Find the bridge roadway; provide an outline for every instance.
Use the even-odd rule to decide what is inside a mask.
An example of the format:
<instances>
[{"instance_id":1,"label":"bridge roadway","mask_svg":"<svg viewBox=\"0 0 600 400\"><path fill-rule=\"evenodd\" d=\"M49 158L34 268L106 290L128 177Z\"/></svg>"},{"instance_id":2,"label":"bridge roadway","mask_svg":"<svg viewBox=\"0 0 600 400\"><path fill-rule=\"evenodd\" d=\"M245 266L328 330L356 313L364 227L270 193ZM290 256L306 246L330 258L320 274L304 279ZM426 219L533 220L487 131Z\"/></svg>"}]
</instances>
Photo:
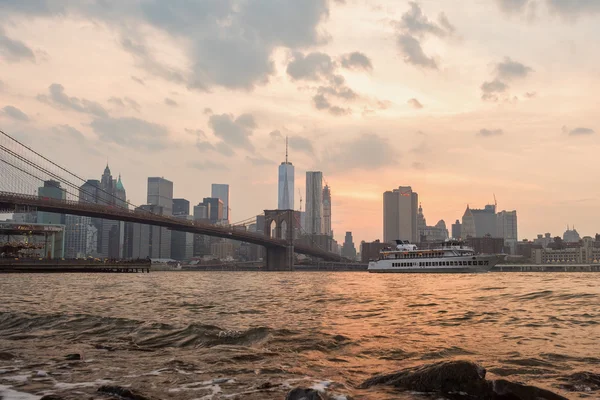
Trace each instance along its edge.
<instances>
[{"instance_id":1,"label":"bridge roadway","mask_svg":"<svg viewBox=\"0 0 600 400\"><path fill-rule=\"evenodd\" d=\"M18 207L29 207L41 211L83 216L138 223L164 227L174 230L230 239L263 246L268 249L284 249L288 246L286 240L267 237L260 234L238 230L232 227L222 227L196 221L191 221L153 214L142 210L134 211L118 207L49 198L42 198L38 196L6 192L0 192L0 211L5 212L24 212ZM340 261L341 257L337 254L302 244L294 244L294 252L323 259L329 261Z\"/></svg>"}]
</instances>

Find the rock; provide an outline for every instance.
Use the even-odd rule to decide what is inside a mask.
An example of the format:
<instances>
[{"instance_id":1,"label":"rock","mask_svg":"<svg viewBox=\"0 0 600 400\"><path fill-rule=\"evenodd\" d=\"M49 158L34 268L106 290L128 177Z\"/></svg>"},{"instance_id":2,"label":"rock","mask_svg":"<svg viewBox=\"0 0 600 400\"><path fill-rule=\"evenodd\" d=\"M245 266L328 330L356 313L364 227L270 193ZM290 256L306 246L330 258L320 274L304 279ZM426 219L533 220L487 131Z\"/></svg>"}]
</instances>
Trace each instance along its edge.
<instances>
[{"instance_id":1,"label":"rock","mask_svg":"<svg viewBox=\"0 0 600 400\"><path fill-rule=\"evenodd\" d=\"M534 386L525 385L508 381L502 379L500 380L491 381L491 387L494 395L495 395L494 399L504 399L509 400L513 399L528 400L569 400L564 397L544 389L538 388Z\"/></svg>"},{"instance_id":2,"label":"rock","mask_svg":"<svg viewBox=\"0 0 600 400\"><path fill-rule=\"evenodd\" d=\"M368 388L375 385L388 385L393 386L407 390L422 392L440 392L444 393L455 392L464 392L476 394L481 393L486 391L485 369L475 363L464 361L452 361L450 362L441 362L408 369L395 373L386 375L382 375L371 378L361 384L360 388Z\"/></svg>"},{"instance_id":3,"label":"rock","mask_svg":"<svg viewBox=\"0 0 600 400\"><path fill-rule=\"evenodd\" d=\"M64 398L63 397L56 394L49 394L44 396L39 400L64 400Z\"/></svg>"},{"instance_id":4,"label":"rock","mask_svg":"<svg viewBox=\"0 0 600 400\"><path fill-rule=\"evenodd\" d=\"M2 361L6 361L15 359L16 357L15 355L8 352L0 352L0 360Z\"/></svg>"},{"instance_id":5,"label":"rock","mask_svg":"<svg viewBox=\"0 0 600 400\"><path fill-rule=\"evenodd\" d=\"M148 397L128 388L117 386L104 385L99 388L97 392L105 393L111 395L116 396L124 400L152 400L152 398Z\"/></svg>"},{"instance_id":6,"label":"rock","mask_svg":"<svg viewBox=\"0 0 600 400\"><path fill-rule=\"evenodd\" d=\"M73 353L75 354L69 354L65 356L65 359L69 361L80 360L82 359L81 355L77 353Z\"/></svg>"},{"instance_id":7,"label":"rock","mask_svg":"<svg viewBox=\"0 0 600 400\"><path fill-rule=\"evenodd\" d=\"M369 379L360 385L361 390L377 385L389 385L400 389L421 392L434 392L446 394L454 394L459 393L483 400L566 400L566 398L544 389L503 380L489 381L485 379L486 372L484 368L474 363L466 361L451 361L424 365L407 369L391 374L377 376Z\"/></svg>"},{"instance_id":8,"label":"rock","mask_svg":"<svg viewBox=\"0 0 600 400\"><path fill-rule=\"evenodd\" d=\"M589 392L596 391L600 390L600 374L597 374L589 372L579 372L562 379L562 380L567 382L559 386L565 389L574 392Z\"/></svg>"},{"instance_id":9,"label":"rock","mask_svg":"<svg viewBox=\"0 0 600 400\"><path fill-rule=\"evenodd\" d=\"M325 400L325 397L318 391L313 389L295 388L289 392L286 396L285 400Z\"/></svg>"}]
</instances>

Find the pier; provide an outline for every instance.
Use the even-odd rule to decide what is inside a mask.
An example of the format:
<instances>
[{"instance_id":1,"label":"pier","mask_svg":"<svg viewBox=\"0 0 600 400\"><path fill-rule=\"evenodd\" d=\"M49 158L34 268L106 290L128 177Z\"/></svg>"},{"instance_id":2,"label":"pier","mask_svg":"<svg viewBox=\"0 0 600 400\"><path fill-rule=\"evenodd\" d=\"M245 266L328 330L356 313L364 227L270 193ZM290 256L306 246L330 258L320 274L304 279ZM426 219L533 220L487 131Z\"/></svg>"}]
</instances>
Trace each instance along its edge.
<instances>
[{"instance_id":1,"label":"pier","mask_svg":"<svg viewBox=\"0 0 600 400\"><path fill-rule=\"evenodd\" d=\"M102 262L79 260L10 260L4 259L0 261L0 273L149 273L151 268L150 264L142 262L137 263L131 262Z\"/></svg>"},{"instance_id":2,"label":"pier","mask_svg":"<svg viewBox=\"0 0 600 400\"><path fill-rule=\"evenodd\" d=\"M600 264L565 264L563 265L551 264L499 264L492 268L491 272L600 272Z\"/></svg>"}]
</instances>

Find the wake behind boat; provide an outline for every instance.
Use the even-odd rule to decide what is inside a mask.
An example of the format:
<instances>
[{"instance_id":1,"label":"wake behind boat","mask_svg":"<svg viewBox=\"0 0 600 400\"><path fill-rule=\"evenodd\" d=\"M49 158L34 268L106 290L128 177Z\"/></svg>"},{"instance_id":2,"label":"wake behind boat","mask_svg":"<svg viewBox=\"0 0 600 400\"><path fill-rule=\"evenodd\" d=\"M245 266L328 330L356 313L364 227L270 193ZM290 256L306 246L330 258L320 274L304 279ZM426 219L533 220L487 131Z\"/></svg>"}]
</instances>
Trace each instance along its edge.
<instances>
[{"instance_id":1,"label":"wake behind boat","mask_svg":"<svg viewBox=\"0 0 600 400\"><path fill-rule=\"evenodd\" d=\"M378 260L369 262L368 272L417 273L454 273L487 272L501 260L501 255L477 255L473 249L456 240L447 240L438 248L434 249L418 250L417 246L405 240L396 240L396 249L388 248L381 251Z\"/></svg>"}]
</instances>

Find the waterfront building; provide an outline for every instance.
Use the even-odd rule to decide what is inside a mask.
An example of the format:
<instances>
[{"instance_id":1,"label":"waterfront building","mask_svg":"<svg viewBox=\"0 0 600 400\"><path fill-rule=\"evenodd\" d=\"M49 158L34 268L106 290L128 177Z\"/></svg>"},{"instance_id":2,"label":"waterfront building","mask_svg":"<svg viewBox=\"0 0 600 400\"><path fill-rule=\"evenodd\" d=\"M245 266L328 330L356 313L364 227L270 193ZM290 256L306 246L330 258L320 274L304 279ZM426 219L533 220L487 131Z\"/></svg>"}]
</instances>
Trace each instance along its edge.
<instances>
[{"instance_id":1,"label":"waterfront building","mask_svg":"<svg viewBox=\"0 0 600 400\"><path fill-rule=\"evenodd\" d=\"M553 241L553 239L551 235L551 233L545 233L544 235L540 234L538 234L536 239L532 240L534 244L539 245L544 248L548 247Z\"/></svg>"},{"instance_id":2,"label":"waterfront building","mask_svg":"<svg viewBox=\"0 0 600 400\"><path fill-rule=\"evenodd\" d=\"M331 223L332 214L331 205L332 207L331 200L331 193L330 188L327 184L323 189L323 193L322 197L323 201L323 233L326 235L333 236L333 233Z\"/></svg>"},{"instance_id":3,"label":"waterfront building","mask_svg":"<svg viewBox=\"0 0 600 400\"><path fill-rule=\"evenodd\" d=\"M288 161L288 153L287 136L286 139L286 153L285 162L281 163L278 169L278 209L283 210L294 210L294 200L295 190L294 192L295 172L294 167L292 163Z\"/></svg>"},{"instance_id":4,"label":"waterfront building","mask_svg":"<svg viewBox=\"0 0 600 400\"><path fill-rule=\"evenodd\" d=\"M384 242L389 243L393 243L397 239L410 241L412 243L416 243L419 241L418 230L418 194L412 191L411 186L402 186L391 191L386 191L383 195L383 214Z\"/></svg>"},{"instance_id":5,"label":"waterfront building","mask_svg":"<svg viewBox=\"0 0 600 400\"><path fill-rule=\"evenodd\" d=\"M323 174L319 171L306 171L306 200L305 230L307 234L318 235L323 234Z\"/></svg>"},{"instance_id":6,"label":"waterfront building","mask_svg":"<svg viewBox=\"0 0 600 400\"><path fill-rule=\"evenodd\" d=\"M500 254L505 253L504 242L503 238L495 238L488 235L483 237L467 237L465 240L466 245L473 248L476 254Z\"/></svg>"},{"instance_id":7,"label":"waterfront building","mask_svg":"<svg viewBox=\"0 0 600 400\"><path fill-rule=\"evenodd\" d=\"M224 239L220 239L210 244L211 253L216 259L223 260L232 259L234 254L234 248L233 244L231 240Z\"/></svg>"},{"instance_id":8,"label":"waterfront building","mask_svg":"<svg viewBox=\"0 0 600 400\"><path fill-rule=\"evenodd\" d=\"M354 243L353 244L352 232L346 232L345 239L342 247L341 254L342 256L354 261L355 260L357 255L356 249Z\"/></svg>"},{"instance_id":9,"label":"waterfront building","mask_svg":"<svg viewBox=\"0 0 600 400\"><path fill-rule=\"evenodd\" d=\"M83 216L67 215L65 217L65 257L70 259L75 258L85 258L88 256L96 256L97 246L97 237L98 233L97 229L92 223L92 218Z\"/></svg>"},{"instance_id":10,"label":"waterfront building","mask_svg":"<svg viewBox=\"0 0 600 400\"><path fill-rule=\"evenodd\" d=\"M172 231L171 236L171 258L180 261L186 260L190 260L194 255L194 234L189 232ZM194 220L194 216L183 214L174 215L175 218L182 219L190 221Z\"/></svg>"},{"instance_id":11,"label":"waterfront building","mask_svg":"<svg viewBox=\"0 0 600 400\"><path fill-rule=\"evenodd\" d=\"M212 184L211 191L211 197L220 199L222 203L222 216L219 221L219 222L223 221L227 224L231 219L229 214L230 212L230 201L229 184Z\"/></svg>"},{"instance_id":12,"label":"waterfront building","mask_svg":"<svg viewBox=\"0 0 600 400\"><path fill-rule=\"evenodd\" d=\"M362 241L360 249L361 261L363 263L367 263L372 260L378 260L380 251L385 248L391 246L387 243L384 243L379 240L375 240L374 242L368 242Z\"/></svg>"},{"instance_id":13,"label":"waterfront building","mask_svg":"<svg viewBox=\"0 0 600 400\"><path fill-rule=\"evenodd\" d=\"M532 261L536 264L596 264L600 263L600 244L591 237L586 236L576 245L573 243L566 243L556 248L537 248L532 250Z\"/></svg>"}]
</instances>

